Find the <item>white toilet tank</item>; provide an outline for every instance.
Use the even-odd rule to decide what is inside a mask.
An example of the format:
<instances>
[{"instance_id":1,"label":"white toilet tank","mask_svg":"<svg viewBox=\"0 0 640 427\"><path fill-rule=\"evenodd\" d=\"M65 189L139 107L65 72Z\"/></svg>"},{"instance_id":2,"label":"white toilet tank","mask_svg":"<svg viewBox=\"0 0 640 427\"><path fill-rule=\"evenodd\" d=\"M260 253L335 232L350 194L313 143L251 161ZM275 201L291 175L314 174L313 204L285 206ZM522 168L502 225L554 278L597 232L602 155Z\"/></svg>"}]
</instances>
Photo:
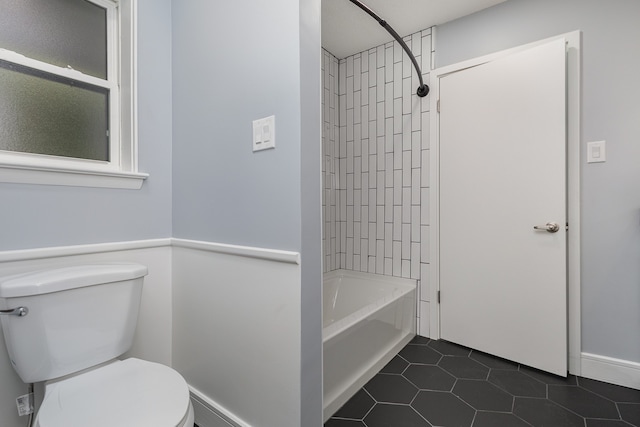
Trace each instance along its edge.
<instances>
[{"instance_id":1,"label":"white toilet tank","mask_svg":"<svg viewBox=\"0 0 640 427\"><path fill-rule=\"evenodd\" d=\"M14 368L25 383L40 382L77 372L115 358L124 353L131 347L136 326L143 280L148 271L147 266L136 264L121 263L87 265L59 268L0 278L0 310L24 307L29 311L26 316L0 315L7 349Z\"/></svg>"}]
</instances>

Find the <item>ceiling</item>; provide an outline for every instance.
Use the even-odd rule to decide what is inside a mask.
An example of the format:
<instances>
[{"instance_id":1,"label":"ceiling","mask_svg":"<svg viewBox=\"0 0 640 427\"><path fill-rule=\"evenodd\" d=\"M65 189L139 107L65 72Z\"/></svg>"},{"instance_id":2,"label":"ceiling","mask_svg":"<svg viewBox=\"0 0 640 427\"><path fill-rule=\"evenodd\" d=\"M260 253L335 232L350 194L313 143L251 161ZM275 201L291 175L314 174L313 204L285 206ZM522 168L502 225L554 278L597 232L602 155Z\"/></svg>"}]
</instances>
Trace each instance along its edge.
<instances>
[{"instance_id":1,"label":"ceiling","mask_svg":"<svg viewBox=\"0 0 640 427\"><path fill-rule=\"evenodd\" d=\"M371 17L348 0L322 0L322 46L340 59L393 40L392 36ZM506 0L360 0L395 29L400 36L405 36L435 25L441 24L473 13L502 2Z\"/></svg>"}]
</instances>

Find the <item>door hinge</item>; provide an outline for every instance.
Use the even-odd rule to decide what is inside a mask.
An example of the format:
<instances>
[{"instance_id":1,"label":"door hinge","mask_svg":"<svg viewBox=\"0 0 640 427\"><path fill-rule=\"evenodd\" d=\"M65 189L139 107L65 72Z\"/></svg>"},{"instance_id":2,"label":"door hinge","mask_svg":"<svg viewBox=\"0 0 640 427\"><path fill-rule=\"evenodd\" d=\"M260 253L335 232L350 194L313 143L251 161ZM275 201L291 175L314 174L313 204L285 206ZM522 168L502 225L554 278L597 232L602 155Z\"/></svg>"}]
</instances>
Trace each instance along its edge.
<instances>
[{"instance_id":1,"label":"door hinge","mask_svg":"<svg viewBox=\"0 0 640 427\"><path fill-rule=\"evenodd\" d=\"M437 113L440 113L440 99L438 99L437 102Z\"/></svg>"},{"instance_id":2,"label":"door hinge","mask_svg":"<svg viewBox=\"0 0 640 427\"><path fill-rule=\"evenodd\" d=\"M438 289L437 294L437 303L440 304L441 300L441 293Z\"/></svg>"},{"instance_id":3,"label":"door hinge","mask_svg":"<svg viewBox=\"0 0 640 427\"><path fill-rule=\"evenodd\" d=\"M569 229L569 225L570 224L566 223L565 228L566 231L570 230Z\"/></svg>"}]
</instances>

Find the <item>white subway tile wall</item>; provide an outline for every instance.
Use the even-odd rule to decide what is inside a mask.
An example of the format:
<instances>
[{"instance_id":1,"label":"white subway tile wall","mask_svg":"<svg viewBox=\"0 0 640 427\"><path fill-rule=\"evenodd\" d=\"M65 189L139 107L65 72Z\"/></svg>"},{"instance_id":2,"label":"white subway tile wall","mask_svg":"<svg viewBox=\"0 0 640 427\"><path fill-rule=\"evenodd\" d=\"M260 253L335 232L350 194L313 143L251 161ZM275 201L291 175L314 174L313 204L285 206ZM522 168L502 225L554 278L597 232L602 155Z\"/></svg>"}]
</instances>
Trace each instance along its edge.
<instances>
[{"instance_id":1,"label":"white subway tile wall","mask_svg":"<svg viewBox=\"0 0 640 427\"><path fill-rule=\"evenodd\" d=\"M323 183L322 201L323 211L323 238L324 272L332 271L341 268L338 255L342 250L340 225L339 218L340 214L337 187L339 176L339 110L338 106L339 66L338 58L323 49L322 74L322 115L323 119L322 138L322 151L323 161L322 165Z\"/></svg>"},{"instance_id":2,"label":"white subway tile wall","mask_svg":"<svg viewBox=\"0 0 640 427\"><path fill-rule=\"evenodd\" d=\"M323 51L323 158L324 272L345 269L418 279L418 314L424 306L420 301L429 301L429 184L430 162L429 127L429 97L419 98L415 93L420 83L410 60L398 42L391 42L339 60L327 51ZM433 53L430 28L403 38L422 67L424 81L428 83ZM428 310L418 322L422 335L428 335Z\"/></svg>"}]
</instances>

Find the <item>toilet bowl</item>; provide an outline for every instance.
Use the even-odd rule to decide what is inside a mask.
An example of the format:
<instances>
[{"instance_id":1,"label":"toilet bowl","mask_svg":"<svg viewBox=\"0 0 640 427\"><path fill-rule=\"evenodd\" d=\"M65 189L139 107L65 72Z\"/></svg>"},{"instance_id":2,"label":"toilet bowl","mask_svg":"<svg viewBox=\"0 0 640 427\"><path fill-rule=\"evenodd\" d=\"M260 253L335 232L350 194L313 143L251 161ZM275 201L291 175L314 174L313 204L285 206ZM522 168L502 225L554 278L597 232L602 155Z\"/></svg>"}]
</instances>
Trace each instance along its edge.
<instances>
[{"instance_id":1,"label":"toilet bowl","mask_svg":"<svg viewBox=\"0 0 640 427\"><path fill-rule=\"evenodd\" d=\"M44 396L33 424L38 427L193 427L194 416L186 381L178 372L164 365L135 358L116 360L131 347L136 324L143 279L148 269L143 265L119 263L67 267L0 278L0 317L10 359L14 368L25 383L44 382Z\"/></svg>"},{"instance_id":2,"label":"toilet bowl","mask_svg":"<svg viewBox=\"0 0 640 427\"><path fill-rule=\"evenodd\" d=\"M163 365L134 358L130 358L122 361L116 361L85 373L45 384L45 395L35 421L35 427L70 427L74 426L109 427L119 426L178 427L194 426L193 411L186 382L177 372Z\"/></svg>"}]
</instances>

